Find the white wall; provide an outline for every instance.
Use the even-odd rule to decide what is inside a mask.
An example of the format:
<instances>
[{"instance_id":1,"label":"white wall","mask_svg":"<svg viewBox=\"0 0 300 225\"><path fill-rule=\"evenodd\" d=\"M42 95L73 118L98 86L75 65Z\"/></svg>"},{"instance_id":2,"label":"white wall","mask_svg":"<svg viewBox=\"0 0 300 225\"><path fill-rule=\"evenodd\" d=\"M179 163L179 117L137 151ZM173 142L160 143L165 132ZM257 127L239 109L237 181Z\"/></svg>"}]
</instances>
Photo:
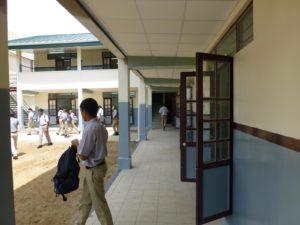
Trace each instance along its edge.
<instances>
[{"instance_id":1,"label":"white wall","mask_svg":"<svg viewBox=\"0 0 300 225\"><path fill-rule=\"evenodd\" d=\"M37 52L36 50L34 56L35 60L34 61L35 67L55 67L55 60L48 60L47 58L48 50L43 50L45 51L40 50Z\"/></svg>"},{"instance_id":2,"label":"white wall","mask_svg":"<svg viewBox=\"0 0 300 225\"><path fill-rule=\"evenodd\" d=\"M89 50L85 49L82 49L82 66L95 65L101 65L103 64L102 59L102 51L98 49Z\"/></svg>"},{"instance_id":3,"label":"white wall","mask_svg":"<svg viewBox=\"0 0 300 225\"><path fill-rule=\"evenodd\" d=\"M267 0L261 1L255 0L253 9L254 15L254 41L235 55L234 60L234 118L235 122L248 125L295 138L300 138L300 128L299 124L300 106L299 102L300 96L300 73L299 58L300 46L299 42L300 38L300 31L299 27L300 15L299 11L300 7L300 1L292 0Z\"/></svg>"},{"instance_id":4,"label":"white wall","mask_svg":"<svg viewBox=\"0 0 300 225\"><path fill-rule=\"evenodd\" d=\"M20 78L21 88L24 90L57 90L61 89L65 90L72 89L77 89L78 87L87 88L118 88L118 70L114 69L115 70L101 70L75 71L61 71L39 72L24 72L20 74Z\"/></svg>"},{"instance_id":5,"label":"white wall","mask_svg":"<svg viewBox=\"0 0 300 225\"><path fill-rule=\"evenodd\" d=\"M36 102L36 97L35 95L31 95L23 94L23 101L26 102L27 105L33 109L35 109L36 105L37 105Z\"/></svg>"},{"instance_id":6,"label":"white wall","mask_svg":"<svg viewBox=\"0 0 300 225\"><path fill-rule=\"evenodd\" d=\"M36 103L35 107L46 109L48 109L48 93L40 92L42 93L37 94L35 97L35 105Z\"/></svg>"},{"instance_id":7,"label":"white wall","mask_svg":"<svg viewBox=\"0 0 300 225\"><path fill-rule=\"evenodd\" d=\"M90 89L97 88L97 89L114 88L118 88L118 69L106 69L104 70L100 70L74 71L60 71L38 72L22 72L19 79L21 86L22 90L65 90L76 89L79 87ZM138 78L134 75L130 77L131 87L138 87Z\"/></svg>"}]
</instances>

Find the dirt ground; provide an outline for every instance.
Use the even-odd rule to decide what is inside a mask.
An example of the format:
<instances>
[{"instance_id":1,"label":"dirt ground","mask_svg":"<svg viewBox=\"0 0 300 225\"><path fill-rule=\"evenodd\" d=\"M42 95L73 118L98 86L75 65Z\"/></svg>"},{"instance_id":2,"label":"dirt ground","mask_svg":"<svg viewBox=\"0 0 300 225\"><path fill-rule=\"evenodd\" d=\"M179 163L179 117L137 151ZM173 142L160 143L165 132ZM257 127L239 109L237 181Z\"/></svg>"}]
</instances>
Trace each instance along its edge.
<instances>
[{"instance_id":1,"label":"dirt ground","mask_svg":"<svg viewBox=\"0 0 300 225\"><path fill-rule=\"evenodd\" d=\"M80 196L82 188L82 182L80 182L80 188L74 192L67 195L68 199L66 202L63 202L61 196L56 197L54 190L52 179L56 172L57 163L60 156L70 143L70 139L65 139L67 140L56 143L52 146L45 146L40 149L36 148L36 142L28 140L18 141L18 148L19 160L13 160L14 187L15 201L16 223L18 225L71 225L74 221L78 212L77 206ZM105 180L107 181L112 175L116 171L118 154L118 142L114 141L108 141L108 157L106 158L108 169ZM82 178L85 169L81 167L80 178ZM135 143L133 141L130 148L135 149Z\"/></svg>"}]
</instances>

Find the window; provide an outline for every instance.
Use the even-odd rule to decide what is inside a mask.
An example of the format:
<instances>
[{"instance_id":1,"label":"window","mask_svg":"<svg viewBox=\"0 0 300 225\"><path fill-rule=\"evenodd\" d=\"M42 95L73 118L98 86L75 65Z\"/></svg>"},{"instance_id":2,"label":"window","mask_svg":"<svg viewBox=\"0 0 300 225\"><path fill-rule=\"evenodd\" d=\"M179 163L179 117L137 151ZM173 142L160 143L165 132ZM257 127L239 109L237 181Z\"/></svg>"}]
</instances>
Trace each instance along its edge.
<instances>
[{"instance_id":1,"label":"window","mask_svg":"<svg viewBox=\"0 0 300 225\"><path fill-rule=\"evenodd\" d=\"M118 68L117 63L117 58L110 52L102 52L103 68L104 69L114 69Z\"/></svg>"},{"instance_id":2,"label":"window","mask_svg":"<svg viewBox=\"0 0 300 225\"><path fill-rule=\"evenodd\" d=\"M226 34L218 45L217 44L216 50L216 54L223 55L228 55L232 56L233 55L237 52L236 43L236 28L234 25Z\"/></svg>"},{"instance_id":3,"label":"window","mask_svg":"<svg viewBox=\"0 0 300 225\"><path fill-rule=\"evenodd\" d=\"M71 59L56 59L55 63L56 67L56 70L71 70Z\"/></svg>"},{"instance_id":4,"label":"window","mask_svg":"<svg viewBox=\"0 0 300 225\"><path fill-rule=\"evenodd\" d=\"M237 24L238 31L239 43L238 42L239 49L241 49L251 42L253 39L253 8L251 5L251 7L246 10L246 11L242 16L237 23Z\"/></svg>"},{"instance_id":5,"label":"window","mask_svg":"<svg viewBox=\"0 0 300 225\"><path fill-rule=\"evenodd\" d=\"M253 40L253 8L252 3L241 16L232 26L226 33L222 38L220 41L211 52L211 53L215 54L232 56L247 45Z\"/></svg>"}]
</instances>

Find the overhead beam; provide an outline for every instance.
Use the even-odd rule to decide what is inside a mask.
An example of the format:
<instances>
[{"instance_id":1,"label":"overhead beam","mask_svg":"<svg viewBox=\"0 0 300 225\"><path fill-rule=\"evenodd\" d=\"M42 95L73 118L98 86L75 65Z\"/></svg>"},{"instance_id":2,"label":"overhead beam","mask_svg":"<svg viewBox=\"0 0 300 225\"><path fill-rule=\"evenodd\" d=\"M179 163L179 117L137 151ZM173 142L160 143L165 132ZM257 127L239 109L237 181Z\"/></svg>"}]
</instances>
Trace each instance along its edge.
<instances>
[{"instance_id":1,"label":"overhead beam","mask_svg":"<svg viewBox=\"0 0 300 225\"><path fill-rule=\"evenodd\" d=\"M107 47L117 58L122 59L126 58L126 56L124 52L113 39L108 33L103 26L97 19L92 16L88 9L77 0L56 0L72 15L85 27Z\"/></svg>"},{"instance_id":2,"label":"overhead beam","mask_svg":"<svg viewBox=\"0 0 300 225\"><path fill-rule=\"evenodd\" d=\"M28 90L23 90L22 93L25 94L31 95L35 95L39 94L39 92Z\"/></svg>"},{"instance_id":3,"label":"overhead beam","mask_svg":"<svg viewBox=\"0 0 300 225\"><path fill-rule=\"evenodd\" d=\"M179 84L180 82L180 80L178 79L162 78L145 78L144 80L147 85L163 84Z\"/></svg>"},{"instance_id":4,"label":"overhead beam","mask_svg":"<svg viewBox=\"0 0 300 225\"><path fill-rule=\"evenodd\" d=\"M144 56L129 56L127 57L128 67L130 69L144 69L165 68L172 68L176 67L181 68L194 68L195 66L196 61L194 57L164 57Z\"/></svg>"},{"instance_id":5,"label":"overhead beam","mask_svg":"<svg viewBox=\"0 0 300 225\"><path fill-rule=\"evenodd\" d=\"M144 81L145 79L145 78L142 73L138 70L131 70L138 78Z\"/></svg>"},{"instance_id":6,"label":"overhead beam","mask_svg":"<svg viewBox=\"0 0 300 225\"><path fill-rule=\"evenodd\" d=\"M177 87L166 87L158 86L160 87L152 86L151 85L152 92L157 93L174 93L178 92L179 88Z\"/></svg>"}]
</instances>

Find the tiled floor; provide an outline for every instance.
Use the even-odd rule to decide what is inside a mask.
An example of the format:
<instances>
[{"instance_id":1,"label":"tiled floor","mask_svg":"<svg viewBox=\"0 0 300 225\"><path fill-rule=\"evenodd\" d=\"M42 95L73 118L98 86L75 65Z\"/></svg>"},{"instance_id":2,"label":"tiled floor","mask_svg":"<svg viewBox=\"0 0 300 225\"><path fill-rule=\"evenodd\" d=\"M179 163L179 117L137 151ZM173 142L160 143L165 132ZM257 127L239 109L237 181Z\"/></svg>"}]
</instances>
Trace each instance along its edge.
<instances>
[{"instance_id":1,"label":"tiled floor","mask_svg":"<svg viewBox=\"0 0 300 225\"><path fill-rule=\"evenodd\" d=\"M175 129L170 128L165 131L159 130L152 130L149 135L148 140L140 143L132 158L133 169L122 171L111 186L106 195L112 212L115 225L195 225L195 183L184 183L180 181L180 172L179 131ZM96 215L93 212L86 225L99 225ZM212 223L209 225L218 225L218 223Z\"/></svg>"}]
</instances>

